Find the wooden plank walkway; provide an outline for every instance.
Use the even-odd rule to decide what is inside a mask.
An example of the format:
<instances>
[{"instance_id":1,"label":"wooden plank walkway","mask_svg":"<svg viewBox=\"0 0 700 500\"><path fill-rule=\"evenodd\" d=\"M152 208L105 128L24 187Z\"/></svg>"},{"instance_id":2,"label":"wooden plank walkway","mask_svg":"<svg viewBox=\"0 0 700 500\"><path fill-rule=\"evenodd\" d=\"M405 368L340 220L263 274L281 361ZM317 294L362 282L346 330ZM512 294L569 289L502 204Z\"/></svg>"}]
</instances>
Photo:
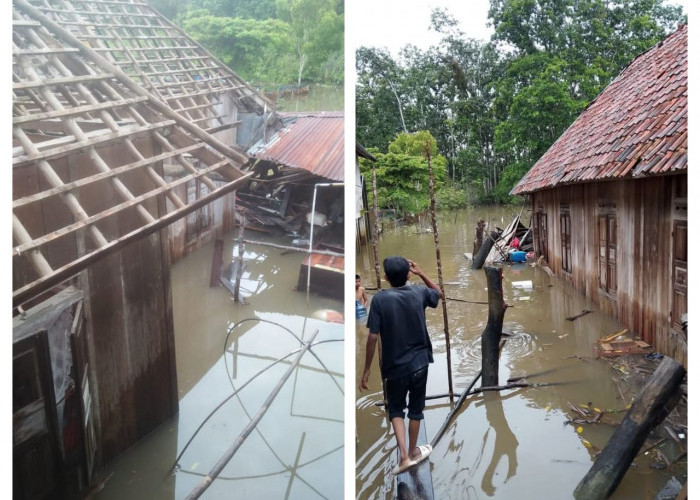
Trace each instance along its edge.
<instances>
[{"instance_id":1,"label":"wooden plank walkway","mask_svg":"<svg viewBox=\"0 0 700 500\"><path fill-rule=\"evenodd\" d=\"M397 500L434 500L431 469L430 462L433 457L432 454L419 464L396 476L397 484ZM429 443L426 436L424 421L421 422L418 439L418 445ZM396 448L397 464L400 457L398 447ZM406 427L406 442L408 447L408 424Z\"/></svg>"}]
</instances>

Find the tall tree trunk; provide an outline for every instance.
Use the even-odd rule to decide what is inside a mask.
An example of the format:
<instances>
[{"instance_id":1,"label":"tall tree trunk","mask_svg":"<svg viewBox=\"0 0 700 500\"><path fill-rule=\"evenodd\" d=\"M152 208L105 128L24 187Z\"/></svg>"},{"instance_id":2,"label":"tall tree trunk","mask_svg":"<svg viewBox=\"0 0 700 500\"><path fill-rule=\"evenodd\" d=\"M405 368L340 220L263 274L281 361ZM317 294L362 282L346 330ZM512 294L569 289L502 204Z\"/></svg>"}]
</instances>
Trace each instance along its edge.
<instances>
[{"instance_id":1,"label":"tall tree trunk","mask_svg":"<svg viewBox=\"0 0 700 500\"><path fill-rule=\"evenodd\" d=\"M297 86L300 87L301 85L301 80L306 60L306 54L302 52L299 53L300 57L300 61L299 64L298 75Z\"/></svg>"},{"instance_id":2,"label":"tall tree trunk","mask_svg":"<svg viewBox=\"0 0 700 500\"><path fill-rule=\"evenodd\" d=\"M402 127L404 133L408 133L405 123L401 102L399 98L398 94L393 83L389 78L385 76L386 79L395 97L400 115Z\"/></svg>"}]
</instances>

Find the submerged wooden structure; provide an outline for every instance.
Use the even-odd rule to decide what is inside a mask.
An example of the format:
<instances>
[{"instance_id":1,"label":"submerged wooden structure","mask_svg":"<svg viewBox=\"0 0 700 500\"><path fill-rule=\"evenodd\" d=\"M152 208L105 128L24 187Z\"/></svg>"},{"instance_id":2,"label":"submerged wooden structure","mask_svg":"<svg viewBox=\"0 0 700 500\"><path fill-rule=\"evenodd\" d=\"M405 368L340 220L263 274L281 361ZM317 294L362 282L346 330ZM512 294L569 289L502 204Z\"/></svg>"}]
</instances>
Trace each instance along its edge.
<instances>
[{"instance_id":1,"label":"submerged wooden structure","mask_svg":"<svg viewBox=\"0 0 700 500\"><path fill-rule=\"evenodd\" d=\"M104 465L178 411L170 278L170 262L233 225L233 193L246 184L253 173L243 169L253 162L244 149L283 126L269 101L146 4L132 0L93 1L14 0L12 9L13 173L13 385L15 498L75 497Z\"/></svg>"},{"instance_id":2,"label":"submerged wooden structure","mask_svg":"<svg viewBox=\"0 0 700 500\"><path fill-rule=\"evenodd\" d=\"M688 26L683 26L656 46L636 58L589 106L533 167L513 190L513 194L530 194L533 222L535 251L546 259L552 271L572 284L658 351L675 359L687 368L687 337L682 318L688 309L687 296L688 227L687 206Z\"/></svg>"}]
</instances>

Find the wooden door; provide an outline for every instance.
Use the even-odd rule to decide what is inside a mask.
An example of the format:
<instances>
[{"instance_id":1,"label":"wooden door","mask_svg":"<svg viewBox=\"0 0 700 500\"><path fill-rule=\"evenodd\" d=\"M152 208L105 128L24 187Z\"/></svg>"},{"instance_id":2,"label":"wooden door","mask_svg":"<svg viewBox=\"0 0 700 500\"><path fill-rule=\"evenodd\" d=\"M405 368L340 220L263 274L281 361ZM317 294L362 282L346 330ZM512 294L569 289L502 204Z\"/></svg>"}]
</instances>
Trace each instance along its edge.
<instances>
[{"instance_id":1,"label":"wooden door","mask_svg":"<svg viewBox=\"0 0 700 500\"><path fill-rule=\"evenodd\" d=\"M13 499L18 500L35 500L62 497L60 456L57 430L56 407L47 332L44 330L13 343Z\"/></svg>"}]
</instances>

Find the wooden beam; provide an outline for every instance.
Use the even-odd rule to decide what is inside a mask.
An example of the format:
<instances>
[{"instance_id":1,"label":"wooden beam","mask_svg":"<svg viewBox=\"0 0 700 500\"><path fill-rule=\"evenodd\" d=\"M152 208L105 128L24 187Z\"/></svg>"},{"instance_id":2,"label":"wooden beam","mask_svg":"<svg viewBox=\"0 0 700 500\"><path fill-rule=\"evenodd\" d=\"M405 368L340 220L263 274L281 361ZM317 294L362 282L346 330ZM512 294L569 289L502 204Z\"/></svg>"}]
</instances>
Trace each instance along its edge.
<instances>
[{"instance_id":1,"label":"wooden beam","mask_svg":"<svg viewBox=\"0 0 700 500\"><path fill-rule=\"evenodd\" d=\"M36 239L31 242L20 245L13 249L13 256L26 251L40 247L54 240L86 227L91 227L98 222L108 217L113 216L129 208L131 208L145 201L153 198L191 180L199 178L228 164L230 160L225 160L204 169L199 169L197 174L191 174L171 182L166 185L143 194L113 206L89 217L81 218L76 222ZM106 239L103 245L106 246Z\"/></svg>"},{"instance_id":2,"label":"wooden beam","mask_svg":"<svg viewBox=\"0 0 700 500\"><path fill-rule=\"evenodd\" d=\"M13 307L20 305L37 295L61 283L106 255L113 253L134 241L159 230L175 221L238 188L240 183L244 182L252 174L248 174L226 185L180 209L174 211L153 222L135 230L57 269L51 274L41 278L18 289L13 292Z\"/></svg>"},{"instance_id":3,"label":"wooden beam","mask_svg":"<svg viewBox=\"0 0 700 500\"><path fill-rule=\"evenodd\" d=\"M77 76L52 78L36 81L31 81L13 82L12 89L15 90L20 90L58 85L82 83L92 82L114 78L114 75L110 73L103 73L105 74L93 75L81 75Z\"/></svg>"},{"instance_id":4,"label":"wooden beam","mask_svg":"<svg viewBox=\"0 0 700 500\"><path fill-rule=\"evenodd\" d=\"M206 129L207 132L211 134L238 127L242 122L240 121L236 121L238 122L227 123L214 127Z\"/></svg>"},{"instance_id":5,"label":"wooden beam","mask_svg":"<svg viewBox=\"0 0 700 500\"><path fill-rule=\"evenodd\" d=\"M115 102L111 101L97 104L54 110L53 111L13 117L13 125L32 123L44 120L72 117L78 115L111 109L115 109L137 103L146 101L148 99L143 97L138 97Z\"/></svg>"},{"instance_id":6,"label":"wooden beam","mask_svg":"<svg viewBox=\"0 0 700 500\"><path fill-rule=\"evenodd\" d=\"M13 168L29 163L41 160L49 160L63 157L75 152L89 148L91 146L106 145L128 137L146 134L150 132L168 127L173 125L177 122L173 120L167 120L161 122L145 125L127 125L120 128L119 132L107 132L103 129L92 133L86 133L88 139L83 141L76 141L74 136L68 136L52 141L47 141L34 144L40 152L13 157ZM41 151L51 147L52 149L46 152ZM69 142L65 146L59 144Z\"/></svg>"}]
</instances>

